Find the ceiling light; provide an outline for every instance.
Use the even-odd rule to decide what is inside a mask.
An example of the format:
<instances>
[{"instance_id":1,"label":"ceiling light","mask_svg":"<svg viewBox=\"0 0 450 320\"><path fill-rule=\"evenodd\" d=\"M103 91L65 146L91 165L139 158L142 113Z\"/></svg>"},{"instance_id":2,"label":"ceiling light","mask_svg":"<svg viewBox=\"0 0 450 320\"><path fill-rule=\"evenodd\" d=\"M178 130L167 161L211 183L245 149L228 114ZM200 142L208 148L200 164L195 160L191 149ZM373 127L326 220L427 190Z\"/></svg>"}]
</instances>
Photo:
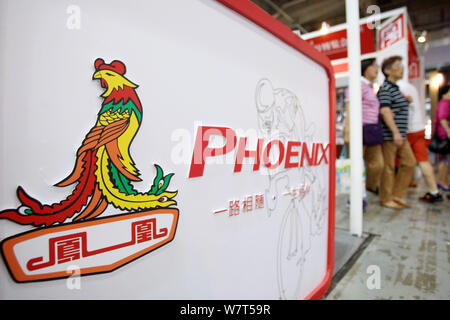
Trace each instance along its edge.
<instances>
[{"instance_id":1,"label":"ceiling light","mask_svg":"<svg viewBox=\"0 0 450 320\"><path fill-rule=\"evenodd\" d=\"M426 36L427 32L425 31L423 31L419 36L417 39L417 40L419 43L423 43L426 42Z\"/></svg>"},{"instance_id":2,"label":"ceiling light","mask_svg":"<svg viewBox=\"0 0 450 320\"><path fill-rule=\"evenodd\" d=\"M330 26L327 22L323 21L321 25L320 32L323 35L328 34L330 30Z\"/></svg>"},{"instance_id":3,"label":"ceiling light","mask_svg":"<svg viewBox=\"0 0 450 320\"><path fill-rule=\"evenodd\" d=\"M443 83L444 81L444 77L442 73L437 73L431 80L431 86L435 88L439 88Z\"/></svg>"}]
</instances>

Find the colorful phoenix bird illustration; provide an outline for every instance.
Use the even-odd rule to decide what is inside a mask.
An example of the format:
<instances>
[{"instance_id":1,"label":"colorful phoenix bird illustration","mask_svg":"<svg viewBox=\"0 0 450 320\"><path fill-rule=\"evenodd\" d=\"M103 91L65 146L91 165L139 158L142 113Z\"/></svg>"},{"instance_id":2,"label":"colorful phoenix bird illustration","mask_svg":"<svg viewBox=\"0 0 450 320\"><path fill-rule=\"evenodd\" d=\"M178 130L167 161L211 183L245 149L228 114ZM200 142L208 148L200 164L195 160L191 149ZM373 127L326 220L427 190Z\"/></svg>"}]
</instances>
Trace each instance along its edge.
<instances>
[{"instance_id":1,"label":"colorful phoenix bird illustration","mask_svg":"<svg viewBox=\"0 0 450 320\"><path fill-rule=\"evenodd\" d=\"M137 169L129 151L130 146L142 122L142 107L135 90L138 86L125 77L126 69L124 62L116 60L107 65L102 58L98 58L95 62L95 71L93 75L93 80L99 80L102 88L106 89L101 96L104 99L95 125L86 136L81 146L78 150L76 162L72 174L55 185L59 187L75 185L74 191L63 201L49 205L44 205L27 194L21 186L17 187L17 195L22 205L15 209L8 209L0 212L0 219L8 219L24 225L43 226L50 226L57 223L64 223L65 219L73 218L73 221L81 221L95 218L105 211L109 204L126 211L136 211L160 207L165 208L176 204L174 198L178 192L166 191L174 173L164 176L162 168L155 164L157 172L150 190L146 193L141 193L134 189L132 182L141 180Z\"/></svg>"}]
</instances>

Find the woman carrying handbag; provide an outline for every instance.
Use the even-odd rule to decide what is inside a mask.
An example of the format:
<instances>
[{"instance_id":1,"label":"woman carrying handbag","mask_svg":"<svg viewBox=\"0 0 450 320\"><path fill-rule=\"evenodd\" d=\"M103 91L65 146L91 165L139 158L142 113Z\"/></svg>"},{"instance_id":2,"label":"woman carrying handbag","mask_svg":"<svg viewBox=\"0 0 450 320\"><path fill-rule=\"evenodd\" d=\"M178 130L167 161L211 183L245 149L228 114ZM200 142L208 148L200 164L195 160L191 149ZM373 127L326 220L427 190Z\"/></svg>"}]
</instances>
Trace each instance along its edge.
<instances>
[{"instance_id":1,"label":"woman carrying handbag","mask_svg":"<svg viewBox=\"0 0 450 320\"><path fill-rule=\"evenodd\" d=\"M376 94L373 88L373 82L377 77L379 68L374 58L361 60L361 84L363 135L363 155L366 172L366 189L371 192L378 194L381 175L384 164L381 146L383 142L383 135L379 112L380 104ZM349 144L350 131L349 96L348 88L345 93L345 103L346 115L344 133L344 140L347 145Z\"/></svg>"}]
</instances>

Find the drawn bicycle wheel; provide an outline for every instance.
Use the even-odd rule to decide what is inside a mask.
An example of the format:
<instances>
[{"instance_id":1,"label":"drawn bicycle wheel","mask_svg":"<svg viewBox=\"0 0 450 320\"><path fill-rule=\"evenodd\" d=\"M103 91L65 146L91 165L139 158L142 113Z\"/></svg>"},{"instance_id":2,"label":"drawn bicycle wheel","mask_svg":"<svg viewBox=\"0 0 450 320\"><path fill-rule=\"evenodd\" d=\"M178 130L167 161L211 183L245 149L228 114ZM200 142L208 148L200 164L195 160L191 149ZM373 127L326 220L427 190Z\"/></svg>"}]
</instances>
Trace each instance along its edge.
<instances>
[{"instance_id":1,"label":"drawn bicycle wheel","mask_svg":"<svg viewBox=\"0 0 450 320\"><path fill-rule=\"evenodd\" d=\"M304 260L304 254L302 238L302 227L299 212L292 201L284 215L280 230L278 245L277 262L278 283L280 299L296 299L300 291Z\"/></svg>"}]
</instances>

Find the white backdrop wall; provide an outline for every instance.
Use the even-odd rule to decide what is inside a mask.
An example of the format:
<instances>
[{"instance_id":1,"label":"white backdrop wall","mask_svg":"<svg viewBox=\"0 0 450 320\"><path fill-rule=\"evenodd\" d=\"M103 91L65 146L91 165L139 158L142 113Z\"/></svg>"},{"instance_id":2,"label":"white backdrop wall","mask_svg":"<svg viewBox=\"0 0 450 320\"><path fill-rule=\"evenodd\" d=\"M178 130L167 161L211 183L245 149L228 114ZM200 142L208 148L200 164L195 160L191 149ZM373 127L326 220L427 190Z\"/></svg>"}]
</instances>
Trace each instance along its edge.
<instances>
[{"instance_id":1,"label":"white backdrop wall","mask_svg":"<svg viewBox=\"0 0 450 320\"><path fill-rule=\"evenodd\" d=\"M43 203L59 202L71 192L70 188L57 188L53 185L69 174L73 167L76 150L95 122L101 103L102 89L92 79L94 59L101 57L108 63L116 59L123 61L127 67L126 77L140 86L136 90L144 109L142 125L131 146L131 154L142 174L142 182L134 185L140 190L148 190L155 175L153 164L159 164L166 173L175 173L169 188L179 191L176 199L180 213L177 233L171 243L113 272L81 278L81 290L68 290L65 279L20 284L13 281L4 263L0 263L0 299L124 298L131 299L222 299L294 299L306 297L324 278L327 262L328 207L318 206L311 194L295 204L295 213L289 213L293 204L287 197L280 199L271 213L267 204L263 210L240 216L214 215L211 211L226 206L230 199L238 199L248 194L263 194L272 187L270 176L251 171L251 165L245 165L241 173L233 174L233 164L207 164L203 178L188 179L189 162L173 160L173 149L180 142L172 138L177 129L189 133L190 148L185 149L189 157L198 124L223 126L245 130L254 129L261 135L255 101L255 87L264 78L273 85L272 93L278 102L273 111L282 118L286 105L293 102L301 118L294 126L308 128L314 142L329 143L329 109L328 79L324 69L265 31L215 1L198 0L138 1L76 1L81 17L79 30L67 28L71 1L29 1L1 1L0 6L0 78L1 116L0 209L18 207L15 189L20 185ZM284 256L288 245L283 237L288 213L297 220L292 225L298 237L299 252L291 262ZM316 179L311 188L324 196L321 203L328 204L328 165L323 164L310 169ZM7 220L0 220L0 239L33 229ZM290 182L275 192L282 192L305 181L305 173L292 169L283 174ZM122 213L110 205L103 216ZM292 140L305 138L291 135Z\"/></svg>"}]
</instances>

